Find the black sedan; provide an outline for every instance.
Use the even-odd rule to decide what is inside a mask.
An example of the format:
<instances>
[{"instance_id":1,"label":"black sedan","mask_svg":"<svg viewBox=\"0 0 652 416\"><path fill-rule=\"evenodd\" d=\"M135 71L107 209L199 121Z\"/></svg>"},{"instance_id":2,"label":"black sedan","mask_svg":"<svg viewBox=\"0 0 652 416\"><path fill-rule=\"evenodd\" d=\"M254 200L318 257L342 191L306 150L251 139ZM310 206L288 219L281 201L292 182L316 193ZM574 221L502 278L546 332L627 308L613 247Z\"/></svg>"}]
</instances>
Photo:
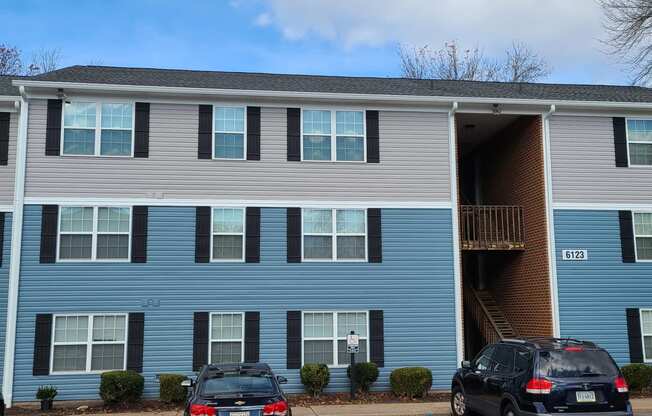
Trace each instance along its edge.
<instances>
[{"instance_id":1,"label":"black sedan","mask_svg":"<svg viewBox=\"0 0 652 416\"><path fill-rule=\"evenodd\" d=\"M284 377L274 375L268 364L258 363L255 364L231 364L207 365L202 368L195 380L185 380L182 384L190 388L185 410L185 416L292 416L287 399L279 385L288 382Z\"/></svg>"}]
</instances>

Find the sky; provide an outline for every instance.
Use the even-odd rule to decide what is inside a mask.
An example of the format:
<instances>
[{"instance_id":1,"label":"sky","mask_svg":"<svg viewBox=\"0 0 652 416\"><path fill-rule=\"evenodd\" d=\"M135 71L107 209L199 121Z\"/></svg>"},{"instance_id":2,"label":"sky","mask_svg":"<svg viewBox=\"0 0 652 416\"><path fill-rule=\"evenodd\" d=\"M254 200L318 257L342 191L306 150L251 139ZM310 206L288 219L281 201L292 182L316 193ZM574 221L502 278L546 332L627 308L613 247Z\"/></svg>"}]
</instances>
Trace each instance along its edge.
<instances>
[{"instance_id":1,"label":"sky","mask_svg":"<svg viewBox=\"0 0 652 416\"><path fill-rule=\"evenodd\" d=\"M480 47L486 57L501 57L514 40L523 42L547 61L553 70L544 81L572 83L628 84L628 74L615 57L605 53L602 12L596 0L184 0L74 0L0 0L0 42L21 48L27 64L36 50L57 48L61 50L61 66L94 64L118 66L358 76L400 76L398 45L429 46L437 49L453 39L465 47Z\"/></svg>"}]
</instances>

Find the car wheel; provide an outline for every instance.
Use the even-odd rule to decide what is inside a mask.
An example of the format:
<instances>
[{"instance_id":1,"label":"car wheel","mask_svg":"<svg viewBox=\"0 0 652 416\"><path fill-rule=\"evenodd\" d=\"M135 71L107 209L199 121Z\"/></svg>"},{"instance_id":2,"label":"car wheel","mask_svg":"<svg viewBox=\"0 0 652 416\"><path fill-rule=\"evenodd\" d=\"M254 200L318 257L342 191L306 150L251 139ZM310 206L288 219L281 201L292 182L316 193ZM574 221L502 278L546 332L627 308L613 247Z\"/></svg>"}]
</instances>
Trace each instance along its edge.
<instances>
[{"instance_id":1,"label":"car wheel","mask_svg":"<svg viewBox=\"0 0 652 416\"><path fill-rule=\"evenodd\" d=\"M452 391L451 400L451 409L454 416L468 416L470 413L467 407L467 403L465 394L460 387L454 387Z\"/></svg>"},{"instance_id":2,"label":"car wheel","mask_svg":"<svg viewBox=\"0 0 652 416\"><path fill-rule=\"evenodd\" d=\"M507 404L509 405L506 405L504 409L503 408L502 416L517 416L516 412L514 408L511 404Z\"/></svg>"}]
</instances>

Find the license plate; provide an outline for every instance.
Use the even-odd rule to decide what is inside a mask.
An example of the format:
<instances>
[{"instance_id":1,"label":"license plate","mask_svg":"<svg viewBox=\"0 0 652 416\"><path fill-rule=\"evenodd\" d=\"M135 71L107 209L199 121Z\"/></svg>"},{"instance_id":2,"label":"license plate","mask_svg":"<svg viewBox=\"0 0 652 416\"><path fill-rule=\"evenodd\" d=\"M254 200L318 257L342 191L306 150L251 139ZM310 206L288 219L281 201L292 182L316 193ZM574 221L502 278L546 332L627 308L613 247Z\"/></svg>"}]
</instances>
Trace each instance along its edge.
<instances>
[{"instance_id":1,"label":"license plate","mask_svg":"<svg viewBox=\"0 0 652 416\"><path fill-rule=\"evenodd\" d=\"M227 414L230 416L250 416L250 412L248 411L240 411L238 412L231 412Z\"/></svg>"},{"instance_id":2,"label":"license plate","mask_svg":"<svg viewBox=\"0 0 652 416\"><path fill-rule=\"evenodd\" d=\"M577 391L576 394L576 398L577 402L594 402L596 401L595 392L593 391Z\"/></svg>"}]
</instances>

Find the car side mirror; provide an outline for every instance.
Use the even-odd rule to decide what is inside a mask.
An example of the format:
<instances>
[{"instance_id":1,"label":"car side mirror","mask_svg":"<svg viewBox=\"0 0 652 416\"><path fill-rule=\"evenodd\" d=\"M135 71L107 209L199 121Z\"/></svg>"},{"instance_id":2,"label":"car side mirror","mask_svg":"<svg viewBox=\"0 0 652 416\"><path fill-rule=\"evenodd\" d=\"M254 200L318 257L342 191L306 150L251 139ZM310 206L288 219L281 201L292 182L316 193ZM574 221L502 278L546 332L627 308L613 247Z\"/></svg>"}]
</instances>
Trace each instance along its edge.
<instances>
[{"instance_id":1,"label":"car side mirror","mask_svg":"<svg viewBox=\"0 0 652 416\"><path fill-rule=\"evenodd\" d=\"M193 380L191 379L186 379L181 382L181 386L184 387L188 388L193 386Z\"/></svg>"},{"instance_id":2,"label":"car side mirror","mask_svg":"<svg viewBox=\"0 0 652 416\"><path fill-rule=\"evenodd\" d=\"M288 382L287 378L286 378L282 376L277 376L277 380L279 384L287 384Z\"/></svg>"},{"instance_id":3,"label":"car side mirror","mask_svg":"<svg viewBox=\"0 0 652 416\"><path fill-rule=\"evenodd\" d=\"M461 367L464 369L471 369L472 367L471 362L467 360L465 360L461 362Z\"/></svg>"}]
</instances>

